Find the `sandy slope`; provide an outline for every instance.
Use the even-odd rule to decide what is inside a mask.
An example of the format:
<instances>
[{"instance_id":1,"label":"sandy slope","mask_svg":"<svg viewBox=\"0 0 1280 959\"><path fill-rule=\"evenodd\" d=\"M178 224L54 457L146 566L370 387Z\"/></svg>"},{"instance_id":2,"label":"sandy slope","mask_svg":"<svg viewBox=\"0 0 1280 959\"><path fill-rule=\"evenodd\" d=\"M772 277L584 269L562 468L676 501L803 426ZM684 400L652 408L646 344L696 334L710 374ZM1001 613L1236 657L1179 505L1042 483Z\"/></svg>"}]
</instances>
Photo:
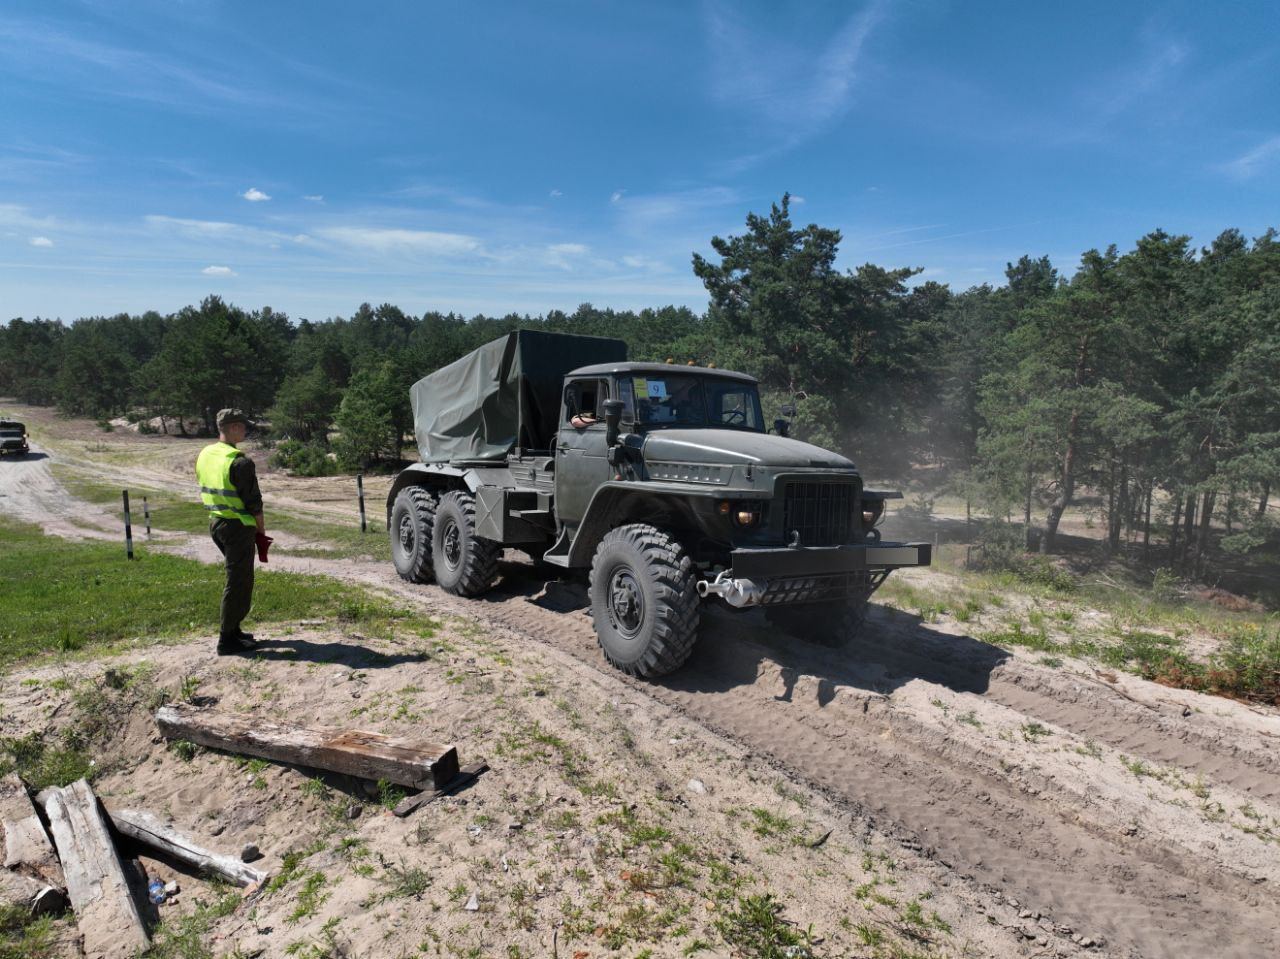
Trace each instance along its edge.
<instances>
[{"instance_id":1,"label":"sandy slope","mask_svg":"<svg viewBox=\"0 0 1280 959\"><path fill-rule=\"evenodd\" d=\"M678 722L718 749L743 751L734 789L767 770L822 793L824 815L848 820L854 838L899 849L905 873L929 877L953 916L990 916L966 929L970 955L1074 955L1086 936L1115 956L1260 957L1280 954L1280 717L1236 703L1097 672L1078 662L1051 669L946 628L878 607L865 640L851 650L830 653L769 629L759 616L710 611L694 656L683 671L657 684L630 682L603 664L588 622L582 586L519 562L508 562L498 587L483 600L466 601L397 580L389 565L280 557L278 565L376 585L431 610L477 619L494 642L548 662L560 681L608 700L631 703L653 730ZM45 460L0 475L4 507L61 535L101 522L59 498ZM811 905L831 921L840 908L853 910L854 876L841 875ZM175 545L190 555L214 559L212 544L195 538ZM804 897L803 884L778 876L783 892Z\"/></svg>"}]
</instances>

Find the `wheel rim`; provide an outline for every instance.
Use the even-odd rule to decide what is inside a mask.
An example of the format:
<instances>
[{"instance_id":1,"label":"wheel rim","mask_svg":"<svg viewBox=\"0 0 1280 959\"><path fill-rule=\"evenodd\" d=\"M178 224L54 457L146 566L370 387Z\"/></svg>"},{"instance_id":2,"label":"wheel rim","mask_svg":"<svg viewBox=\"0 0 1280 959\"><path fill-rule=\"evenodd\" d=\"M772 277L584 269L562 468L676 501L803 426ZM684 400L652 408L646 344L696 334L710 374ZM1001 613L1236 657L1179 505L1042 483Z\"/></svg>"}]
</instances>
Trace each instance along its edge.
<instances>
[{"instance_id":1,"label":"wheel rim","mask_svg":"<svg viewBox=\"0 0 1280 959\"><path fill-rule=\"evenodd\" d=\"M639 632L644 619L644 597L638 581L633 571L629 567L621 566L614 570L609 581L607 602L610 618L614 626L625 638L632 639Z\"/></svg>"},{"instance_id":2,"label":"wheel rim","mask_svg":"<svg viewBox=\"0 0 1280 959\"><path fill-rule=\"evenodd\" d=\"M449 520L446 525L443 533L442 548L443 557L448 568L452 570L459 566L462 555L462 540L460 530L456 522Z\"/></svg>"},{"instance_id":3,"label":"wheel rim","mask_svg":"<svg viewBox=\"0 0 1280 959\"><path fill-rule=\"evenodd\" d=\"M412 555L414 551L416 538L414 519L410 514L406 513L401 519L398 530L398 540L400 548L405 555Z\"/></svg>"}]
</instances>

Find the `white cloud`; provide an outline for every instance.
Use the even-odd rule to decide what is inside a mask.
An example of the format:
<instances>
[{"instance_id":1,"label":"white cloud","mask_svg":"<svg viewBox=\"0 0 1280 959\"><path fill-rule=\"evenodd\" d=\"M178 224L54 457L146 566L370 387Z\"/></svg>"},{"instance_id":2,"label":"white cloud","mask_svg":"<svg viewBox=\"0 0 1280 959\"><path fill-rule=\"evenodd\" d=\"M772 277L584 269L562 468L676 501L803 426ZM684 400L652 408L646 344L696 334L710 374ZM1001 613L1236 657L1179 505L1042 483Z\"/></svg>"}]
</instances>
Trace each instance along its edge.
<instances>
[{"instance_id":1,"label":"white cloud","mask_svg":"<svg viewBox=\"0 0 1280 959\"><path fill-rule=\"evenodd\" d=\"M163 215L148 215L143 218L148 225L157 228L176 231L190 235L205 237L230 236L246 229L236 224L219 221L210 221L171 217Z\"/></svg>"},{"instance_id":2,"label":"white cloud","mask_svg":"<svg viewBox=\"0 0 1280 959\"><path fill-rule=\"evenodd\" d=\"M767 118L777 127L789 132L781 145L746 159L753 161L794 146L844 111L851 100L856 70L868 37L884 16L883 0L872 0L860 10L854 11L820 48L813 45L810 32L799 41L790 42L773 30L750 31L740 8L712 2L705 7L713 67L711 94L729 107L743 105Z\"/></svg>"},{"instance_id":3,"label":"white cloud","mask_svg":"<svg viewBox=\"0 0 1280 959\"><path fill-rule=\"evenodd\" d=\"M549 193L550 198L558 198L564 195L560 189L552 189Z\"/></svg>"},{"instance_id":4,"label":"white cloud","mask_svg":"<svg viewBox=\"0 0 1280 959\"><path fill-rule=\"evenodd\" d=\"M802 205L807 202L805 196L791 195L789 199L792 205Z\"/></svg>"},{"instance_id":5,"label":"white cloud","mask_svg":"<svg viewBox=\"0 0 1280 959\"><path fill-rule=\"evenodd\" d=\"M317 195L302 195L304 200L314 203L324 203L324 195L315 194Z\"/></svg>"},{"instance_id":6,"label":"white cloud","mask_svg":"<svg viewBox=\"0 0 1280 959\"><path fill-rule=\"evenodd\" d=\"M350 247L380 253L405 253L444 256L456 256L480 251L480 243L476 238L462 234L417 230L357 227L331 227L313 231L321 238Z\"/></svg>"},{"instance_id":7,"label":"white cloud","mask_svg":"<svg viewBox=\"0 0 1280 959\"><path fill-rule=\"evenodd\" d=\"M205 276L222 277L233 277L237 275L229 266L210 265L201 271Z\"/></svg>"},{"instance_id":8,"label":"white cloud","mask_svg":"<svg viewBox=\"0 0 1280 959\"><path fill-rule=\"evenodd\" d=\"M616 190L611 194L610 201L612 203L619 203L623 198L626 191L624 190Z\"/></svg>"},{"instance_id":9,"label":"white cloud","mask_svg":"<svg viewBox=\"0 0 1280 959\"><path fill-rule=\"evenodd\" d=\"M32 247L49 248L54 246L53 241L47 237L43 236L36 236L31 238L29 242Z\"/></svg>"},{"instance_id":10,"label":"white cloud","mask_svg":"<svg viewBox=\"0 0 1280 959\"><path fill-rule=\"evenodd\" d=\"M549 264L564 270L574 270L576 265L581 265L584 257L588 254L589 249L586 245L579 243L559 243L546 246L547 260Z\"/></svg>"},{"instance_id":11,"label":"white cloud","mask_svg":"<svg viewBox=\"0 0 1280 959\"><path fill-rule=\"evenodd\" d=\"M271 200L271 196L260 190L255 187L251 187L240 195L246 200L252 202L262 202Z\"/></svg>"},{"instance_id":12,"label":"white cloud","mask_svg":"<svg viewBox=\"0 0 1280 959\"><path fill-rule=\"evenodd\" d=\"M1244 180L1254 176L1280 156L1280 134L1266 140L1233 160L1221 165L1221 169L1234 178Z\"/></svg>"},{"instance_id":13,"label":"white cloud","mask_svg":"<svg viewBox=\"0 0 1280 959\"><path fill-rule=\"evenodd\" d=\"M311 242L311 237L306 234L298 234L291 237L295 243L303 244Z\"/></svg>"}]
</instances>

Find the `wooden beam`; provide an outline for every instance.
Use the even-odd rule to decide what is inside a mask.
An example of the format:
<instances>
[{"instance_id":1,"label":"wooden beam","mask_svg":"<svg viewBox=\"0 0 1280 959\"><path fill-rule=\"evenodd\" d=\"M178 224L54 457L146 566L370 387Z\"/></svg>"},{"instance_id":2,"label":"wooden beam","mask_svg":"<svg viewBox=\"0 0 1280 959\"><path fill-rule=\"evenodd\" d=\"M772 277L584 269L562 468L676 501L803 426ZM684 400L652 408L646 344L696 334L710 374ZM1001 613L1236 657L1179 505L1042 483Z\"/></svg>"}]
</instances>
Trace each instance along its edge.
<instances>
[{"instance_id":1,"label":"wooden beam","mask_svg":"<svg viewBox=\"0 0 1280 959\"><path fill-rule=\"evenodd\" d=\"M79 780L66 788L49 791L45 804L55 845L63 867L69 895L83 939L83 949L87 959L126 959L147 948L149 940L96 796L85 780Z\"/></svg>"},{"instance_id":2,"label":"wooden beam","mask_svg":"<svg viewBox=\"0 0 1280 959\"><path fill-rule=\"evenodd\" d=\"M60 889L66 888L62 871L49 836L24 783L15 774L0 779L0 833L3 837L4 851L3 867L15 870L36 881Z\"/></svg>"},{"instance_id":3,"label":"wooden beam","mask_svg":"<svg viewBox=\"0 0 1280 959\"><path fill-rule=\"evenodd\" d=\"M227 714L170 704L157 711L156 720L161 732L170 739L181 739L211 748L307 767L341 773L373 781L383 781L419 789L440 789L458 775L459 767L456 748L405 737L393 737L370 732L305 727L253 717Z\"/></svg>"},{"instance_id":4,"label":"wooden beam","mask_svg":"<svg viewBox=\"0 0 1280 959\"><path fill-rule=\"evenodd\" d=\"M490 768L486 762L481 761L463 767L455 778L442 789L426 791L405 798L394 808L393 813L396 817L402 818L440 797L455 792L474 781Z\"/></svg>"},{"instance_id":5,"label":"wooden beam","mask_svg":"<svg viewBox=\"0 0 1280 959\"><path fill-rule=\"evenodd\" d=\"M222 878L243 887L256 887L266 880L268 874L253 868L235 858L211 852L202 848L150 813L129 809L109 810L110 818L117 832L153 850L157 850L171 858L193 868L203 874Z\"/></svg>"},{"instance_id":6,"label":"wooden beam","mask_svg":"<svg viewBox=\"0 0 1280 959\"><path fill-rule=\"evenodd\" d=\"M55 853L52 842L42 820L34 813L19 821L5 820L3 826L5 841L5 851L4 866L55 886L64 887L63 873Z\"/></svg>"}]
</instances>

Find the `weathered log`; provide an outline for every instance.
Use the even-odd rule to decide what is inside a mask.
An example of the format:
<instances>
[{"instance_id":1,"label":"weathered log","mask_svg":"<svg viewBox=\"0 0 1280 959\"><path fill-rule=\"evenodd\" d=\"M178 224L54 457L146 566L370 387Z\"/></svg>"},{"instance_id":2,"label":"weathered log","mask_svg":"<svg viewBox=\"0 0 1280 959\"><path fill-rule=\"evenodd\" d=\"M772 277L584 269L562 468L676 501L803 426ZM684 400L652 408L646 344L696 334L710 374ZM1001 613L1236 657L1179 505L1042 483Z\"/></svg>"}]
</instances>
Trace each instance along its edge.
<instances>
[{"instance_id":1,"label":"weathered log","mask_svg":"<svg viewBox=\"0 0 1280 959\"><path fill-rule=\"evenodd\" d=\"M55 845L63 867L69 895L83 939L83 949L87 959L126 959L147 948L149 940L96 796L85 780L79 780L70 786L49 792L45 804Z\"/></svg>"},{"instance_id":2,"label":"weathered log","mask_svg":"<svg viewBox=\"0 0 1280 959\"><path fill-rule=\"evenodd\" d=\"M193 868L203 874L222 878L241 886L250 887L261 884L267 877L266 873L248 866L236 858L218 854L204 849L150 813L129 809L110 809L109 814L114 827L120 834Z\"/></svg>"},{"instance_id":3,"label":"weathered log","mask_svg":"<svg viewBox=\"0 0 1280 959\"><path fill-rule=\"evenodd\" d=\"M207 747L306 767L341 773L373 781L382 781L420 789L441 789L458 775L459 767L456 748L404 737L393 737L371 732L313 728L168 704L158 711L155 718L162 733L172 739L182 739Z\"/></svg>"}]
</instances>

